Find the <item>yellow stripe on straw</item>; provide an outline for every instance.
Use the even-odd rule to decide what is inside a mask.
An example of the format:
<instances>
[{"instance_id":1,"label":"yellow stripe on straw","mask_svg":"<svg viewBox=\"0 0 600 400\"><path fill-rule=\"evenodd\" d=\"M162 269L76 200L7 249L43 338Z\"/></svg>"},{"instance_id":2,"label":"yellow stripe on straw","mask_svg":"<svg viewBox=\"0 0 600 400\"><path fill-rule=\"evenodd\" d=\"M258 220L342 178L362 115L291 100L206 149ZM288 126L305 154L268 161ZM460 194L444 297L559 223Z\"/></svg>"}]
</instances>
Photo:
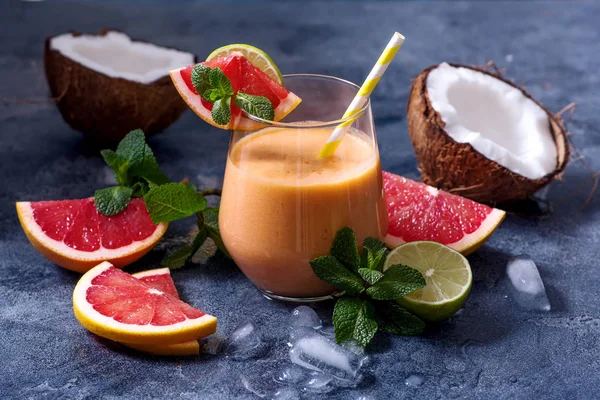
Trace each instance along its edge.
<instances>
[{"instance_id":1,"label":"yellow stripe on straw","mask_svg":"<svg viewBox=\"0 0 600 400\"><path fill-rule=\"evenodd\" d=\"M341 119L345 119L357 114L364 105L389 65L405 40L404 36L397 32L395 32L391 39L351 103ZM355 120L355 118L339 124L333 132L325 145L321 150L318 157L325 158L332 156L343 138L348 128Z\"/></svg>"}]
</instances>

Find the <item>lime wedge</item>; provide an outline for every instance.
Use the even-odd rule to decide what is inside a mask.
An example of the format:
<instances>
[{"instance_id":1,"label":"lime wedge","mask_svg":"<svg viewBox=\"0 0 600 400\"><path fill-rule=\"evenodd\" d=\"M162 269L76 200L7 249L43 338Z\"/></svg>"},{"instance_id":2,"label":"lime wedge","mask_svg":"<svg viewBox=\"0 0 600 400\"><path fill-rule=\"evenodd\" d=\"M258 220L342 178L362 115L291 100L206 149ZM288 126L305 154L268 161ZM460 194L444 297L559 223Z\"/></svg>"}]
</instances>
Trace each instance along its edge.
<instances>
[{"instance_id":1,"label":"lime wedge","mask_svg":"<svg viewBox=\"0 0 600 400\"><path fill-rule=\"evenodd\" d=\"M425 278L426 283L425 287L409 294L398 301L405 308L425 320L435 322L447 319L453 315L462 307L466 300L472 285L472 273L469 263L465 257L458 252L448 247L438 243L429 241L417 241L403 244L392 250L388 256L384 265L384 270L395 264L403 264L419 270Z\"/></svg>"},{"instance_id":2,"label":"lime wedge","mask_svg":"<svg viewBox=\"0 0 600 400\"><path fill-rule=\"evenodd\" d=\"M207 57L206 61L210 61L216 59L228 56L235 52L239 52L246 58L256 67L262 71L268 76L283 86L283 78L281 73L276 65L269 56L262 50L250 45L244 44L231 44L219 48L215 50Z\"/></svg>"}]
</instances>

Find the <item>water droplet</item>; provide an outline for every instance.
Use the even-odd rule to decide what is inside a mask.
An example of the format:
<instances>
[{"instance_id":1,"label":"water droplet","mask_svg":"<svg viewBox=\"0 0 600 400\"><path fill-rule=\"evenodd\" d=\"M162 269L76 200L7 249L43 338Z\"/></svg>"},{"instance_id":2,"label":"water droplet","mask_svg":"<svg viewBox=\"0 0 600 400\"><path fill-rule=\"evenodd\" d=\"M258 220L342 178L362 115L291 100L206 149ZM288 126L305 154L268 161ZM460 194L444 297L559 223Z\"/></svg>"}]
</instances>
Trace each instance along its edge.
<instances>
[{"instance_id":1,"label":"water droplet","mask_svg":"<svg viewBox=\"0 0 600 400\"><path fill-rule=\"evenodd\" d=\"M424 380L422 376L418 375L410 375L405 381L405 385L411 387L421 387L423 384Z\"/></svg>"}]
</instances>

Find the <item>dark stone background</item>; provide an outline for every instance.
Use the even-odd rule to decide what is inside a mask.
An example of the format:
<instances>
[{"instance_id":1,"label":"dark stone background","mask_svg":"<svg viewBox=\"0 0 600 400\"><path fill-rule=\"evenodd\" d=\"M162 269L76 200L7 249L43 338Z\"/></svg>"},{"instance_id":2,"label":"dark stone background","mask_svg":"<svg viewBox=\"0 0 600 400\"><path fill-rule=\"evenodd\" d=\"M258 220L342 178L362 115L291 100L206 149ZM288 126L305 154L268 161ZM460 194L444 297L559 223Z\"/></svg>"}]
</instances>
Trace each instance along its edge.
<instances>
[{"instance_id":1,"label":"dark stone background","mask_svg":"<svg viewBox=\"0 0 600 400\"><path fill-rule=\"evenodd\" d=\"M74 29L92 33L106 26L124 30L132 36L191 51L203 58L216 46L243 41L265 49L285 73L304 72L331 74L360 83L394 30L400 30L408 39L372 97L384 170L417 177L415 158L406 132L405 109L411 80L422 68L444 61L481 65L492 59L555 113L571 101L580 105L568 125L572 141L594 170L600 169L600 45L600 4L569 2L334 2L212 3L172 2L22 2L1 0L0 11L0 398L148 398L219 399L248 397L239 380L239 372L257 366L267 371L286 356L284 323L292 306L265 300L232 264L218 255L207 262L172 274L183 298L219 317L219 333L228 333L240 322L249 318L260 324L271 349L264 360L239 362L208 356L178 360L147 357L128 352L88 334L72 316L71 292L79 276L50 264L32 248L21 230L14 209L14 201L88 197L97 188L109 185L110 174L96 151L64 123L54 105L47 103L24 103L19 100L47 97L42 58L44 37ZM597 195L582 209L593 184L591 172L575 160L561 181L552 185L547 193L555 211L547 221L509 216L489 242L470 258L475 277L474 287L462 315L414 339L379 335L369 349L373 359L363 386L332 393L331 398L355 399L364 394L376 398L492 398L497 399L596 398L600 387L600 308L598 263L600 203ZM207 187L220 186L229 137L188 113L150 143L165 171L173 178L191 177L193 183ZM547 286L553 311L544 315L515 308L501 279L509 256L527 252L536 261ZM173 224L160 247L127 271L156 267L164 252L187 240L192 221ZM416 372L426 378L422 388L406 388L404 378ZM316 308L328 323L331 303Z\"/></svg>"}]
</instances>

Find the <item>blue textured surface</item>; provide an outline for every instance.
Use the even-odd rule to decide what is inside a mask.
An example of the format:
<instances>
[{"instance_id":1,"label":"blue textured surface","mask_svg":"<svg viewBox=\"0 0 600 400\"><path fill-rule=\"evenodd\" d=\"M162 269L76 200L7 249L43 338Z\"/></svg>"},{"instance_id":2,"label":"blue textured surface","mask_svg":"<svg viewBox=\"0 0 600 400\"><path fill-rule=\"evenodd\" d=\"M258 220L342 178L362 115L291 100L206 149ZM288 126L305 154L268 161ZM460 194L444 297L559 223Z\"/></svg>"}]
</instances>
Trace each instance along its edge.
<instances>
[{"instance_id":1,"label":"blue textured surface","mask_svg":"<svg viewBox=\"0 0 600 400\"><path fill-rule=\"evenodd\" d=\"M218 399L250 397L239 382L239 372L257 365L269 372L286 355L284 323L292 306L266 301L231 263L218 256L201 265L174 272L173 277L185 300L219 317L219 331L226 334L247 317L268 328L263 333L270 346L265 360L237 362L208 356L179 360L147 357L128 352L88 334L72 316L71 292L79 276L52 265L33 249L22 232L14 210L14 201L86 197L107 184L109 174L98 154L63 122L54 104L25 104L14 100L46 97L47 91L42 62L43 38L73 29L92 32L106 26L123 29L135 37L185 49L202 57L219 45L245 41L265 49L285 73L304 72L331 74L360 83L392 32L399 29L408 40L373 95L373 106L384 169L417 177L415 158L406 133L405 110L411 78L431 64L447 61L481 65L492 59L554 112L573 101L580 105L568 126L573 141L594 170L600 169L600 50L600 5L567 2L379 3L293 3L191 4L151 2L151 6L97 2L74 3L54 2L33 3L1 1L0 6L0 282L0 398L147 398ZM597 195L581 210L592 185L591 173L577 161L547 193L555 212L547 221L509 216L489 242L470 258L476 280L463 314L417 338L378 335L370 348L372 359L365 382L357 389L333 392L331 398L352 399L365 395L375 399L402 398L596 398L600 388L600 307L598 261L600 202ZM209 127L189 111L163 134L149 140L161 164L171 177L191 176L193 183L211 187L220 184L227 150L228 135ZM528 252L536 262L547 285L553 312L542 314L515 309L501 280L509 256ZM191 220L171 227L164 243L128 271L157 266L165 251L186 240ZM408 388L403 381L414 372L425 378L421 388ZM316 307L323 320L329 322L331 303Z\"/></svg>"}]
</instances>

